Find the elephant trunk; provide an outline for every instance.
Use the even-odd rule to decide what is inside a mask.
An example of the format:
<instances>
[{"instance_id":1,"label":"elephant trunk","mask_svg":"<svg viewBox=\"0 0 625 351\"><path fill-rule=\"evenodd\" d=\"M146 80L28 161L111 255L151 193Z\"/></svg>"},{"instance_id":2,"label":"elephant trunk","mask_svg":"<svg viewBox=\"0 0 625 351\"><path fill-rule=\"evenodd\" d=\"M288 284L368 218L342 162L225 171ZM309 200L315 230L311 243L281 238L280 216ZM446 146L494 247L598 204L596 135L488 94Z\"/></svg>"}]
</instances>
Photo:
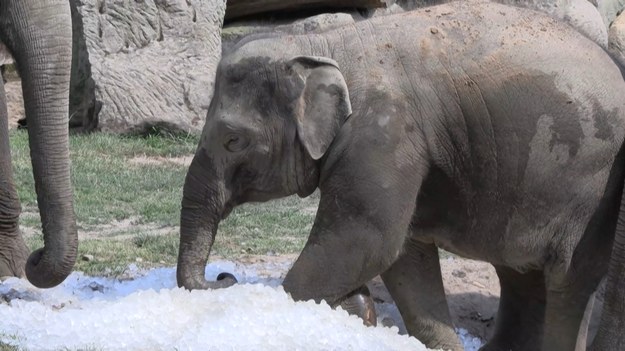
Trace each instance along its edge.
<instances>
[{"instance_id":1,"label":"elephant trunk","mask_svg":"<svg viewBox=\"0 0 625 351\"><path fill-rule=\"evenodd\" d=\"M223 288L234 284L233 279L227 279L210 282L205 279L204 270L212 247L219 222L227 212L226 205L228 201L223 179L218 175L204 151L200 149L196 154L189 168L185 181L183 193L180 228L180 244L177 271L177 286L189 289L210 289Z\"/></svg>"},{"instance_id":2,"label":"elephant trunk","mask_svg":"<svg viewBox=\"0 0 625 351\"><path fill-rule=\"evenodd\" d=\"M39 210L41 216L44 239L44 248L37 250L30 255L25 270L28 280L37 287L46 288L60 284L72 271L77 256L77 233L70 176L68 124L68 109L70 74L72 55L71 45L72 41L71 18L69 3L65 0L41 0L37 1L9 1L8 8L13 25L4 37L8 40L22 79L25 111L28 122L29 143Z\"/></svg>"}]
</instances>

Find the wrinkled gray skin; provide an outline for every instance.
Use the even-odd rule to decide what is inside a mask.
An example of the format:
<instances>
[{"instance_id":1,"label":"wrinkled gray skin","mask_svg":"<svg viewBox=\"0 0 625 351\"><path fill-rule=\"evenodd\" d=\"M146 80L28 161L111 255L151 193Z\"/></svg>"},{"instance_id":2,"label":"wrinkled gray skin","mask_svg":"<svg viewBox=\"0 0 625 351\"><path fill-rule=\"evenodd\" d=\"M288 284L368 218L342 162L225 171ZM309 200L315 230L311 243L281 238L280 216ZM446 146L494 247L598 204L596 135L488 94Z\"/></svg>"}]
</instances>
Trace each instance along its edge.
<instances>
[{"instance_id":1,"label":"wrinkled gray skin","mask_svg":"<svg viewBox=\"0 0 625 351\"><path fill-rule=\"evenodd\" d=\"M410 333L431 348L463 349L453 330L441 277L437 247L494 264L502 285L495 335L481 350L584 350L587 325L581 323L589 298L606 272L620 204L625 161L619 151L623 142L625 119L625 83L617 66L601 48L569 27L539 13L492 3L465 1L397 15L381 17L315 35L260 38L239 44L219 64L215 90L200 144L186 178L181 216L181 238L177 273L178 285L191 289L224 287L229 283L206 281L203 271L220 221L240 203L273 199L296 193L304 198L319 187L321 196L318 212L306 246L284 280L284 288L295 300L325 300L331 305L380 273L396 304Z\"/></svg>"},{"instance_id":2,"label":"wrinkled gray skin","mask_svg":"<svg viewBox=\"0 0 625 351\"><path fill-rule=\"evenodd\" d=\"M625 231L625 197L621 199L620 211L620 215L617 222L616 230L609 267L607 274L606 292L604 298L604 304L597 333L588 351L621 351L625 342Z\"/></svg>"},{"instance_id":3,"label":"wrinkled gray skin","mask_svg":"<svg viewBox=\"0 0 625 351\"><path fill-rule=\"evenodd\" d=\"M39 209L41 214L45 248L34 251L30 256L19 230L20 203L13 180L9 141L6 102L3 85L0 90L0 277L25 275L32 284L39 287L52 287L62 282L72 270L75 261L77 245L77 236L70 179L68 132L68 108L72 34L70 10L68 0L1 0L0 5L0 39L12 53L22 79L25 110L29 123L29 142Z\"/></svg>"}]
</instances>

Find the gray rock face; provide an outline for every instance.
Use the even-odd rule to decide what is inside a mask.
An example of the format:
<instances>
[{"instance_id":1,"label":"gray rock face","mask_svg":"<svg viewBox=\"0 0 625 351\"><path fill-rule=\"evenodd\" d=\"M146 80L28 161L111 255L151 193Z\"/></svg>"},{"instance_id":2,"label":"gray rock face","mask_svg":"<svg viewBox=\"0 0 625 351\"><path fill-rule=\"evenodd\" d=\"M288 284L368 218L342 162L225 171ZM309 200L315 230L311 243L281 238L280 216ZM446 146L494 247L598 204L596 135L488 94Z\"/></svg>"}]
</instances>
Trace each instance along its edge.
<instances>
[{"instance_id":1,"label":"gray rock face","mask_svg":"<svg viewBox=\"0 0 625 351\"><path fill-rule=\"evenodd\" d=\"M322 14L295 21L288 25L277 26L275 29L279 31L297 34L304 34L314 32L320 32L342 26L355 23L354 18L349 13L328 13L326 14Z\"/></svg>"},{"instance_id":2,"label":"gray rock face","mask_svg":"<svg viewBox=\"0 0 625 351\"><path fill-rule=\"evenodd\" d=\"M572 26L603 47L606 48L608 44L608 37L607 28L597 8L590 2L586 0L571 0L569 5L564 12L563 19L569 23Z\"/></svg>"},{"instance_id":3,"label":"gray rock face","mask_svg":"<svg viewBox=\"0 0 625 351\"><path fill-rule=\"evenodd\" d=\"M625 67L625 14L622 14L613 21L609 31L609 45L608 49L619 62Z\"/></svg>"},{"instance_id":4,"label":"gray rock face","mask_svg":"<svg viewBox=\"0 0 625 351\"><path fill-rule=\"evenodd\" d=\"M607 26L604 22L602 15L593 2L586 0L492 0L492 1L510 5L533 9L546 13L554 17L565 21L592 40L605 48L608 41ZM387 4L387 8L382 10L378 10L377 14L381 15L398 12L450 2L450 0L386 0ZM596 0L606 2L605 7L611 11L617 8L623 8L621 4L625 4L625 0Z\"/></svg>"},{"instance_id":5,"label":"gray rock face","mask_svg":"<svg viewBox=\"0 0 625 351\"><path fill-rule=\"evenodd\" d=\"M98 130L114 132L139 132L155 126L195 133L201 131L212 93L215 70L221 54L220 30L225 12L225 0L76 0L84 31L84 36L93 79L95 83L95 99L101 103Z\"/></svg>"},{"instance_id":6,"label":"gray rock face","mask_svg":"<svg viewBox=\"0 0 625 351\"><path fill-rule=\"evenodd\" d=\"M602 17L607 27L609 27L625 7L625 0L589 0L594 2L598 9L598 10Z\"/></svg>"},{"instance_id":7,"label":"gray rock face","mask_svg":"<svg viewBox=\"0 0 625 351\"><path fill-rule=\"evenodd\" d=\"M592 3L587 0L493 0L497 2L538 10L546 13L554 17L565 21L589 38L605 48L608 42L607 33L607 28L597 8Z\"/></svg>"}]
</instances>

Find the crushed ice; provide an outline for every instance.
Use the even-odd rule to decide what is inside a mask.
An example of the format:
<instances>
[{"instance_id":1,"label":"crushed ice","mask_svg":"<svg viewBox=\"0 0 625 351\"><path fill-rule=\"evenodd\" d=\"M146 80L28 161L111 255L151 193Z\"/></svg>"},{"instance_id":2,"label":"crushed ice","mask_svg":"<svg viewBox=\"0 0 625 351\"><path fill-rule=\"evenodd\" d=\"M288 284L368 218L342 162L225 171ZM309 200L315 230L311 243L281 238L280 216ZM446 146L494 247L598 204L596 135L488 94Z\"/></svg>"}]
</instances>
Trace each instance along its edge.
<instances>
[{"instance_id":1,"label":"crushed ice","mask_svg":"<svg viewBox=\"0 0 625 351\"><path fill-rule=\"evenodd\" d=\"M378 327L365 327L359 319L341 310L332 310L326 303L293 302L279 285L288 266L269 267L272 273L259 275L256 265L245 266L231 262L221 261L212 263L206 269L206 278L213 279L221 272L232 272L241 283L227 289L208 291L189 291L175 287L175 268L162 268L141 272L133 266L129 267L137 277L131 280L120 280L85 276L81 272L74 273L60 286L50 289L37 289L23 279L10 278L0 284L0 343L13 345L25 350L91 349L100 350L358 350L427 350L416 338L400 335L398 326L386 327L384 318L399 318L398 311L391 306L378 305L379 320ZM458 330L459 335L465 344L465 350L478 350L482 340L469 336L465 330Z\"/></svg>"}]
</instances>

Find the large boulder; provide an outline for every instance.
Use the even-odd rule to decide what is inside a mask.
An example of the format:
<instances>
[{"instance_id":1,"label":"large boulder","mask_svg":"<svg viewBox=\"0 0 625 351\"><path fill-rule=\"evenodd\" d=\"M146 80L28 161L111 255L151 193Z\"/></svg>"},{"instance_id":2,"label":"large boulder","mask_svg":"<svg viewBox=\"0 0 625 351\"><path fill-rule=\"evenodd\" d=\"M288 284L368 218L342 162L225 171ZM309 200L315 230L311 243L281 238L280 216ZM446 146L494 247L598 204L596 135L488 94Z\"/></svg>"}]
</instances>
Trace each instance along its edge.
<instances>
[{"instance_id":1,"label":"large boulder","mask_svg":"<svg viewBox=\"0 0 625 351\"><path fill-rule=\"evenodd\" d=\"M72 59L70 89L69 114L69 125L72 130L76 130L84 132L89 132L95 130L98 126L98 116L103 102L97 100L95 94L95 83L92 77L91 67L84 33L84 28L81 15L78 10L79 0L70 0L70 4L73 28ZM25 125L25 121L21 121L21 125Z\"/></svg>"},{"instance_id":2,"label":"large boulder","mask_svg":"<svg viewBox=\"0 0 625 351\"><path fill-rule=\"evenodd\" d=\"M595 5L587 0L494 0L501 3L530 8L544 12L554 17L565 21L580 32L606 49L608 41L607 28L604 22L601 15Z\"/></svg>"},{"instance_id":3,"label":"large boulder","mask_svg":"<svg viewBox=\"0 0 625 351\"><path fill-rule=\"evenodd\" d=\"M212 93L215 69L221 55L221 43L220 36L225 10L225 0L75 0L79 19L83 28L85 49L78 57L88 60L95 87L95 102L90 102L87 96L85 106L96 113L99 108L98 130L114 132L141 132L153 127L165 128L194 133L201 131Z\"/></svg>"},{"instance_id":4,"label":"large boulder","mask_svg":"<svg viewBox=\"0 0 625 351\"><path fill-rule=\"evenodd\" d=\"M491 0L493 1L509 5L533 9L546 13L558 19L563 20L568 23L589 38L605 48L608 42L607 27L599 11L595 5L587 0ZM386 9L377 10L376 15L382 15L420 8L449 2L452 0L385 0L387 4ZM602 1L621 2L625 2L625 0L604 0Z\"/></svg>"},{"instance_id":5,"label":"large boulder","mask_svg":"<svg viewBox=\"0 0 625 351\"><path fill-rule=\"evenodd\" d=\"M613 21L609 31L609 45L608 50L612 53L614 58L617 59L625 68L625 14L622 14Z\"/></svg>"},{"instance_id":6,"label":"large boulder","mask_svg":"<svg viewBox=\"0 0 625 351\"><path fill-rule=\"evenodd\" d=\"M590 0L597 6L598 10L602 17L607 27L609 27L625 7L625 0Z\"/></svg>"}]
</instances>

